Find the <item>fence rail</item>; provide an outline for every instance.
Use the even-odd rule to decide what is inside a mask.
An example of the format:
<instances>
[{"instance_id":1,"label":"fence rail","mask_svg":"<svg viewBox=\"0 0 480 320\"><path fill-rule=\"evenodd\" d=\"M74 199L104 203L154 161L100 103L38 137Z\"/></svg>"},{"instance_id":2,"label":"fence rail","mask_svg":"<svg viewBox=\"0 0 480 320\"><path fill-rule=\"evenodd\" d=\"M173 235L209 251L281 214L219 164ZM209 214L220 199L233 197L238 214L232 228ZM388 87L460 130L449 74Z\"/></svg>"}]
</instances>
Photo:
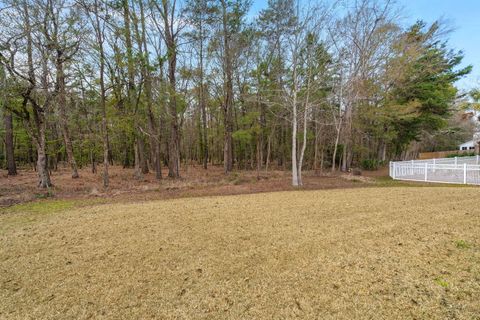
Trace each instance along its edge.
<instances>
[{"instance_id":1,"label":"fence rail","mask_svg":"<svg viewBox=\"0 0 480 320\"><path fill-rule=\"evenodd\" d=\"M390 162L390 177L396 180L401 180L418 181L444 183L480 185L480 157L478 156L466 157L442 158L436 159L418 160Z\"/></svg>"}]
</instances>

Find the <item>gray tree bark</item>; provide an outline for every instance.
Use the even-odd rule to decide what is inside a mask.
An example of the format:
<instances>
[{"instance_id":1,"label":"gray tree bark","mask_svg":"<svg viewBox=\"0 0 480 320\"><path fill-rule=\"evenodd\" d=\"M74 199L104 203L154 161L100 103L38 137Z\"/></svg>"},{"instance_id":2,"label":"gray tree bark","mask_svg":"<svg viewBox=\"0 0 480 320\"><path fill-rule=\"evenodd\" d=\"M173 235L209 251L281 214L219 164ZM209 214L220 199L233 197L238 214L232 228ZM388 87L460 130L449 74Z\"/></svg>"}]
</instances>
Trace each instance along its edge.
<instances>
[{"instance_id":1,"label":"gray tree bark","mask_svg":"<svg viewBox=\"0 0 480 320\"><path fill-rule=\"evenodd\" d=\"M14 153L14 145L13 124L13 120L12 113L6 110L5 111L4 119L5 131L5 141L6 153L7 167L8 175L11 176L17 175L16 163Z\"/></svg>"}]
</instances>

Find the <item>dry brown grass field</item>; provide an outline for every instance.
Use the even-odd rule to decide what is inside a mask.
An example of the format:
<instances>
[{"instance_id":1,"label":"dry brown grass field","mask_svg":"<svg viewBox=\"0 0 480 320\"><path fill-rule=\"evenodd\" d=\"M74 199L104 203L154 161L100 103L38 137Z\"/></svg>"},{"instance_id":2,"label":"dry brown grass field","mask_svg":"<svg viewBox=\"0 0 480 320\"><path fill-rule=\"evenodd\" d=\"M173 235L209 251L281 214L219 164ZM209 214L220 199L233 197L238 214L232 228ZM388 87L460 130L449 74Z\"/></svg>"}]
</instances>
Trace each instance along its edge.
<instances>
[{"instance_id":1,"label":"dry brown grass field","mask_svg":"<svg viewBox=\"0 0 480 320\"><path fill-rule=\"evenodd\" d=\"M0 215L0 319L462 319L480 319L480 210L478 206L478 188L452 187L410 187L373 187L350 189L261 193L246 195L202 197L114 204L82 204L60 200L48 200L10 207Z\"/></svg>"}]
</instances>

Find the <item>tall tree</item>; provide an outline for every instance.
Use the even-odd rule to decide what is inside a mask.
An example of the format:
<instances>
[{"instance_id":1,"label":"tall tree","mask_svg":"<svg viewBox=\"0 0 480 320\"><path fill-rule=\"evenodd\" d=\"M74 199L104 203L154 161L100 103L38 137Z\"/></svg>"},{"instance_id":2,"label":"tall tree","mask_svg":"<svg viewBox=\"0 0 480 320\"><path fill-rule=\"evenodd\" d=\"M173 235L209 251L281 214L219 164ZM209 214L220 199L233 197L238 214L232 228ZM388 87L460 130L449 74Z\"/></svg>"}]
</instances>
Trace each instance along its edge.
<instances>
[{"instance_id":1,"label":"tall tree","mask_svg":"<svg viewBox=\"0 0 480 320\"><path fill-rule=\"evenodd\" d=\"M142 57L142 67L141 72L144 82L144 86L148 123L149 135L152 160L156 175L156 179L162 179L160 147L159 135L157 125L156 116L153 110L153 94L151 68L150 57L147 39L147 30L144 5L143 0L139 0L140 22L136 24L138 47ZM138 31L139 24L142 30ZM143 173L147 173L145 169Z\"/></svg>"},{"instance_id":2,"label":"tall tree","mask_svg":"<svg viewBox=\"0 0 480 320\"><path fill-rule=\"evenodd\" d=\"M37 15L33 18L30 11L33 8L39 9L35 3L30 3L25 0L21 2L11 2L10 10L3 14L13 14L19 17L16 24L7 26L5 32L6 37L2 37L2 43L0 57L0 62L7 71L12 80L16 83L22 100L20 110L16 110L18 116L22 118L24 125L30 136L37 150L37 159L38 187L43 188L48 188L52 186L47 165L46 142L47 120L46 115L51 113L54 96L49 79L47 42L40 29L44 15ZM22 38L23 42L13 41L18 38ZM16 59L21 55L24 59ZM19 60L24 61L24 64L20 64ZM35 35L36 41L33 41Z\"/></svg>"},{"instance_id":3,"label":"tall tree","mask_svg":"<svg viewBox=\"0 0 480 320\"><path fill-rule=\"evenodd\" d=\"M398 156L413 140L417 140L422 132L434 132L444 127L449 116L451 107L457 95L457 90L454 86L454 82L471 71L471 66L458 68L463 58L462 52L456 52L447 49L447 43L440 38L442 33L441 24L436 22L429 26L422 22L417 22L405 32L394 45L396 50L402 50L390 62L391 70L390 81L393 85L391 89L387 94L389 112L391 123L397 134L395 141L395 152Z\"/></svg>"},{"instance_id":4,"label":"tall tree","mask_svg":"<svg viewBox=\"0 0 480 320\"><path fill-rule=\"evenodd\" d=\"M104 47L105 41L105 36L106 24L108 20L108 6L99 0L93 0L92 4L85 0L82 0L81 5L87 16L94 33L94 38L90 46L97 55L99 68L98 75L101 116L102 139L103 145L103 188L109 188L109 155L110 157L109 141L106 106L107 94L105 82L105 65L106 56Z\"/></svg>"},{"instance_id":5,"label":"tall tree","mask_svg":"<svg viewBox=\"0 0 480 320\"><path fill-rule=\"evenodd\" d=\"M48 0L43 4L44 16L42 30L47 42L48 50L53 51L52 57L54 61L56 77L55 84L55 89L56 103L59 114L60 125L64 141L67 158L72 170L72 178L78 178L79 176L68 126L66 81L65 66L73 57L77 53L80 43L79 37L82 32L82 26L78 23L79 17L75 7L66 7L65 1L53 0Z\"/></svg>"},{"instance_id":6,"label":"tall tree","mask_svg":"<svg viewBox=\"0 0 480 320\"><path fill-rule=\"evenodd\" d=\"M178 18L179 13L176 0L163 0L159 3L155 2L156 7L162 19L164 28L163 35L167 51L168 69L168 80L169 84L168 91L168 115L169 128L168 159L169 177L176 178L180 178L180 155L178 118L177 103L177 84L176 75L177 69L178 37L184 26Z\"/></svg>"},{"instance_id":7,"label":"tall tree","mask_svg":"<svg viewBox=\"0 0 480 320\"><path fill-rule=\"evenodd\" d=\"M228 0L220 0L216 7L218 28L218 33L221 37L221 45L218 46L221 48L221 64L223 80L223 97L222 101L223 119L224 134L223 141L223 154L224 172L229 174L233 169L233 157L234 153L232 136L234 128L234 86L235 53L235 45L240 40L242 28L244 27L244 19L252 1Z\"/></svg>"},{"instance_id":8,"label":"tall tree","mask_svg":"<svg viewBox=\"0 0 480 320\"><path fill-rule=\"evenodd\" d=\"M201 144L203 156L203 165L204 169L207 169L209 156L208 139L207 118L206 102L207 104L207 93L205 81L205 50L208 33L208 22L211 22L209 17L212 13L211 0L189 0L186 6L188 15L187 16L192 26L192 30L189 34L192 39L195 43L195 49L198 56L198 101L201 117Z\"/></svg>"},{"instance_id":9,"label":"tall tree","mask_svg":"<svg viewBox=\"0 0 480 320\"><path fill-rule=\"evenodd\" d=\"M8 84L7 76L5 72L5 68L0 63L0 89L2 93L0 97L0 108L3 112L5 133L5 148L7 168L8 175L12 176L17 175L17 171L16 166L14 149L15 149L14 141L13 124L13 116L11 110L7 107L8 101L8 91L7 82Z\"/></svg>"}]
</instances>

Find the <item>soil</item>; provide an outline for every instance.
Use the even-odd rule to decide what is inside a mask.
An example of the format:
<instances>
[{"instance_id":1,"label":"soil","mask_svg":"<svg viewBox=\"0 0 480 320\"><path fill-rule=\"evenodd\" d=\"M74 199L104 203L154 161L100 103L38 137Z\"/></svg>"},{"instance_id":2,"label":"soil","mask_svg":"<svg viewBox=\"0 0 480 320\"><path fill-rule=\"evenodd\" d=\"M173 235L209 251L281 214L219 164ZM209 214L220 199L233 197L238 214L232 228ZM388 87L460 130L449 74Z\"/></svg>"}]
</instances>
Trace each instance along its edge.
<instances>
[{"instance_id":1,"label":"soil","mask_svg":"<svg viewBox=\"0 0 480 320\"><path fill-rule=\"evenodd\" d=\"M72 180L69 168L62 167L51 173L51 179L54 187L49 190L40 189L36 188L37 176L35 171L26 169L20 170L18 176L8 177L6 170L0 170L0 207L51 197L59 199L73 199L100 198L117 202L125 202L198 196L227 195L292 190L290 172L275 170L266 172L246 171L235 171L226 176L223 172L223 167L217 166L210 166L206 171L200 166L190 166L182 168L181 179L177 180L169 179L166 175L167 169L163 168L164 178L156 181L154 173L145 174L142 181L135 179L133 169L126 169L117 166L109 167L110 177L110 186L106 191L102 184L101 167L95 175L87 168L79 169L80 178ZM309 190L366 187L375 181L372 177L388 175L387 170L376 172L364 172L362 176L354 176L350 174L331 174L327 172L323 174L308 171L304 172L304 185L302 189Z\"/></svg>"}]
</instances>

